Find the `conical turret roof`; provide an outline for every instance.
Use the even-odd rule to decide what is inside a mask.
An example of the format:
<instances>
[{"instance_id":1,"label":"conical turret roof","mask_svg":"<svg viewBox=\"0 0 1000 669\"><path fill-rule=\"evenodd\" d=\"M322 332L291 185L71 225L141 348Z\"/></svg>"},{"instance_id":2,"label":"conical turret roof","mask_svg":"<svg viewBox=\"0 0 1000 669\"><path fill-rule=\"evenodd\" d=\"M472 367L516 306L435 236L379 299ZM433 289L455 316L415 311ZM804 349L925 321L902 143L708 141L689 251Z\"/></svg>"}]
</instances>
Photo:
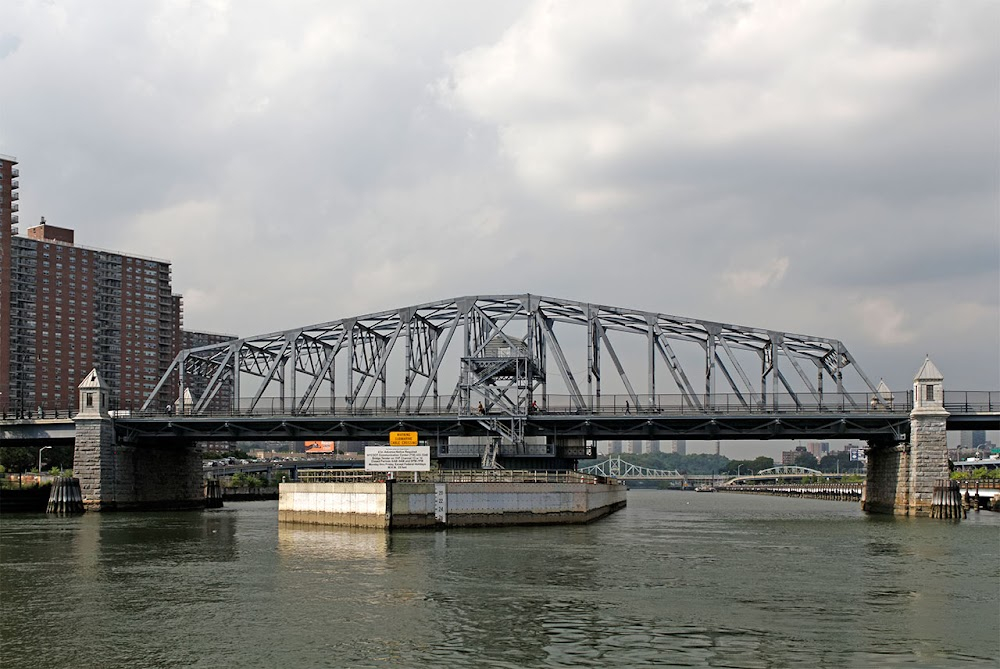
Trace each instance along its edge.
<instances>
[{"instance_id":1,"label":"conical turret roof","mask_svg":"<svg viewBox=\"0 0 1000 669\"><path fill-rule=\"evenodd\" d=\"M923 364L915 376L914 381L942 381L944 377L927 355Z\"/></svg>"},{"instance_id":2,"label":"conical turret roof","mask_svg":"<svg viewBox=\"0 0 1000 669\"><path fill-rule=\"evenodd\" d=\"M103 381L96 368L94 368L79 385L77 389L98 389L107 391L110 387Z\"/></svg>"},{"instance_id":3,"label":"conical turret roof","mask_svg":"<svg viewBox=\"0 0 1000 669\"><path fill-rule=\"evenodd\" d=\"M881 378L877 388L878 393L882 398L887 399L891 396L891 390L885 382Z\"/></svg>"}]
</instances>

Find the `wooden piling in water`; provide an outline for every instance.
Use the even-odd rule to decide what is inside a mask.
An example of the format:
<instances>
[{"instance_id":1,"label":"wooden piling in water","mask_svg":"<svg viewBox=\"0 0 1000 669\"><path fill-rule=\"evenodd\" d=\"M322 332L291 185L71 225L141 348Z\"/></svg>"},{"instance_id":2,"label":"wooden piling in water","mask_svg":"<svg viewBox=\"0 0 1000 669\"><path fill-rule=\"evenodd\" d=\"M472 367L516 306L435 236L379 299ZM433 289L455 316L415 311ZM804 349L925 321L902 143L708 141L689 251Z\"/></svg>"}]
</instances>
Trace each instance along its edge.
<instances>
[{"instance_id":1,"label":"wooden piling in water","mask_svg":"<svg viewBox=\"0 0 1000 669\"><path fill-rule=\"evenodd\" d=\"M80 483L80 479L73 477L58 477L53 482L46 511L50 513L66 514L83 513L84 508Z\"/></svg>"},{"instance_id":2,"label":"wooden piling in water","mask_svg":"<svg viewBox=\"0 0 1000 669\"><path fill-rule=\"evenodd\" d=\"M223 494L220 482L217 480L207 480L205 490L206 508L223 508Z\"/></svg>"},{"instance_id":3,"label":"wooden piling in water","mask_svg":"<svg viewBox=\"0 0 1000 669\"><path fill-rule=\"evenodd\" d=\"M941 479L936 481L933 487L931 513L932 518L958 519L966 517L966 511L963 507L958 481L946 479Z\"/></svg>"}]
</instances>

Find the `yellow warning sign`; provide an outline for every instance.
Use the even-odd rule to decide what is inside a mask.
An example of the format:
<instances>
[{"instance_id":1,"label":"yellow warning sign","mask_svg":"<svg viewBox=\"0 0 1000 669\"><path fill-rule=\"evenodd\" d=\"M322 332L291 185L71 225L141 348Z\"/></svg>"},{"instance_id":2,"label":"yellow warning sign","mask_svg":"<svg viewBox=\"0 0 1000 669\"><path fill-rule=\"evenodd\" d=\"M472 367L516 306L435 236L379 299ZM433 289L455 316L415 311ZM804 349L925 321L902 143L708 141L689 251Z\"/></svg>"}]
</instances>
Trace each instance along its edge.
<instances>
[{"instance_id":1,"label":"yellow warning sign","mask_svg":"<svg viewBox=\"0 0 1000 669\"><path fill-rule=\"evenodd\" d=\"M418 432L390 432L390 446L418 446Z\"/></svg>"}]
</instances>

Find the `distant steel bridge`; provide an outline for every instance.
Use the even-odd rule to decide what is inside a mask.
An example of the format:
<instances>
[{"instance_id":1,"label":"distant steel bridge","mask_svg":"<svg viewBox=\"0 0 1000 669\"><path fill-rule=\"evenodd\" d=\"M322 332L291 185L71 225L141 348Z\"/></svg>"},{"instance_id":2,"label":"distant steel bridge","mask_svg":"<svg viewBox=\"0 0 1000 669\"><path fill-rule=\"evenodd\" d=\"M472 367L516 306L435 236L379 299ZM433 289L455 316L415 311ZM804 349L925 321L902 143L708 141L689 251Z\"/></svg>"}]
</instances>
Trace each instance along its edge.
<instances>
[{"instance_id":1,"label":"distant steel bridge","mask_svg":"<svg viewBox=\"0 0 1000 669\"><path fill-rule=\"evenodd\" d=\"M808 478L827 480L834 480L857 474L852 472L836 473L824 472L811 468L789 465L783 465L761 470L755 474L743 475L728 479L723 485L729 486L733 485L754 484L771 481L778 482Z\"/></svg>"},{"instance_id":2,"label":"distant steel bridge","mask_svg":"<svg viewBox=\"0 0 1000 669\"><path fill-rule=\"evenodd\" d=\"M607 459L594 465L580 468L578 471L598 476L628 480L686 480L687 477L676 470L665 470L646 468L624 460L619 456Z\"/></svg>"},{"instance_id":3,"label":"distant steel bridge","mask_svg":"<svg viewBox=\"0 0 1000 669\"><path fill-rule=\"evenodd\" d=\"M721 485L736 485L746 482L798 480L807 477L815 477L819 479L838 479L845 475L825 473L815 469L797 466L780 466L762 470L755 475L731 477L723 475L695 475L683 474L676 470L664 470L648 468L624 460L618 455L590 466L580 468L579 471L593 475L624 480L659 480L693 482L719 481Z\"/></svg>"}]
</instances>

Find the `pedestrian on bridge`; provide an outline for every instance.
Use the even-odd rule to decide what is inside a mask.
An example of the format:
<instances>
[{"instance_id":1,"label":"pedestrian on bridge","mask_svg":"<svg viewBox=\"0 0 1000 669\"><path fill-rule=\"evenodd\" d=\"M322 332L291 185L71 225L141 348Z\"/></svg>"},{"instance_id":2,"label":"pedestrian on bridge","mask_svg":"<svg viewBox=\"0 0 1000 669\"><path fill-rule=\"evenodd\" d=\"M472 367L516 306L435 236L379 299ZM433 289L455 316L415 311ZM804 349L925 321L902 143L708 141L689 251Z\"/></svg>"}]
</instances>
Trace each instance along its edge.
<instances>
[{"instance_id":1,"label":"pedestrian on bridge","mask_svg":"<svg viewBox=\"0 0 1000 669\"><path fill-rule=\"evenodd\" d=\"M478 404L478 412L481 416L485 414L485 410L483 405L481 401Z\"/></svg>"},{"instance_id":2,"label":"pedestrian on bridge","mask_svg":"<svg viewBox=\"0 0 1000 669\"><path fill-rule=\"evenodd\" d=\"M630 404L628 400L626 400L625 404L625 408L624 412L627 416L631 414L630 408Z\"/></svg>"}]
</instances>

